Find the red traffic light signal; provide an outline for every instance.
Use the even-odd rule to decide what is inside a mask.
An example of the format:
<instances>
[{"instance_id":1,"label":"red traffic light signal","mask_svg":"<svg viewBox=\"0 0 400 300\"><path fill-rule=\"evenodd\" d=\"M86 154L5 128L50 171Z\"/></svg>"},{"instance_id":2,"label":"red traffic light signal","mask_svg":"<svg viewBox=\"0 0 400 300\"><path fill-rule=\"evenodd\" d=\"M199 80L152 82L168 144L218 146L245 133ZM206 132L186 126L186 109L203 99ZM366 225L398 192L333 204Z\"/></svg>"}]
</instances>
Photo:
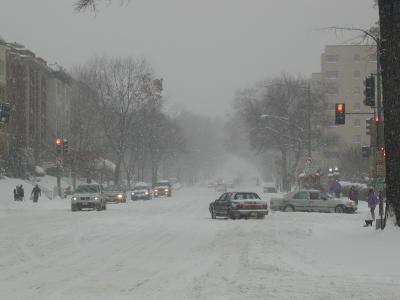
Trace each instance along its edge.
<instances>
[{"instance_id":1,"label":"red traffic light signal","mask_svg":"<svg viewBox=\"0 0 400 300\"><path fill-rule=\"evenodd\" d=\"M345 104L343 103L336 103L335 106L335 125L341 125L345 124Z\"/></svg>"},{"instance_id":2,"label":"red traffic light signal","mask_svg":"<svg viewBox=\"0 0 400 300\"><path fill-rule=\"evenodd\" d=\"M55 145L57 146L61 146L62 144L63 143L61 138L57 138L55 141Z\"/></svg>"}]
</instances>

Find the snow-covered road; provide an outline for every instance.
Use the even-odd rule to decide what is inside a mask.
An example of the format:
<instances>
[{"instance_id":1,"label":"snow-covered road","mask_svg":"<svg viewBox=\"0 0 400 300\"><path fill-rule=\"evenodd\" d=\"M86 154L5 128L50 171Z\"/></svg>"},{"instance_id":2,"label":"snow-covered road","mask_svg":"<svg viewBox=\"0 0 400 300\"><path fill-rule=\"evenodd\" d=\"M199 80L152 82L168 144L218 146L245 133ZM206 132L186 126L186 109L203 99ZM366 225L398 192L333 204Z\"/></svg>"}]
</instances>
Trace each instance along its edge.
<instances>
[{"instance_id":1,"label":"snow-covered road","mask_svg":"<svg viewBox=\"0 0 400 300\"><path fill-rule=\"evenodd\" d=\"M397 259L400 244L397 229L389 228L382 232L362 227L363 214L348 215L304 213L272 213L263 220L211 220L208 211L208 204L217 197L215 191L204 188L188 188L177 192L173 197L115 205L109 204L107 210L100 212L94 211L70 212L68 200L43 200L35 206L31 202L21 203L4 199L0 208L0 299L164 299L369 299L400 299L400 265Z\"/></svg>"}]
</instances>

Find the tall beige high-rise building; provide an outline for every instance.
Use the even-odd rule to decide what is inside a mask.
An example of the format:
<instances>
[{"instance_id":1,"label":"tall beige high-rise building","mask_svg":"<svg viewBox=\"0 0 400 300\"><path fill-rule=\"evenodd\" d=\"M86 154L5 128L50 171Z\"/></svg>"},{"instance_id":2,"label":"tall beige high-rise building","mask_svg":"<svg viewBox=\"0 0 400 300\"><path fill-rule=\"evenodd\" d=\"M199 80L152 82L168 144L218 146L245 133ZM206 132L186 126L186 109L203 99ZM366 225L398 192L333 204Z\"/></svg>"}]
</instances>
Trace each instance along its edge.
<instances>
[{"instance_id":1,"label":"tall beige high-rise building","mask_svg":"<svg viewBox=\"0 0 400 300\"><path fill-rule=\"evenodd\" d=\"M327 98L329 111L328 116L332 120L332 124L327 130L338 135L338 145L340 148L367 145L371 142L366 132L366 120L372 117L373 110L363 104L364 96L364 81L366 77L372 73L376 75L377 66L376 51L376 47L364 45L330 45L325 47L325 51L321 55L321 74L314 74L314 78L319 78L325 85L327 89ZM335 103L346 103L346 113L356 113L346 115L346 121L345 125L334 125L335 113Z\"/></svg>"}]
</instances>

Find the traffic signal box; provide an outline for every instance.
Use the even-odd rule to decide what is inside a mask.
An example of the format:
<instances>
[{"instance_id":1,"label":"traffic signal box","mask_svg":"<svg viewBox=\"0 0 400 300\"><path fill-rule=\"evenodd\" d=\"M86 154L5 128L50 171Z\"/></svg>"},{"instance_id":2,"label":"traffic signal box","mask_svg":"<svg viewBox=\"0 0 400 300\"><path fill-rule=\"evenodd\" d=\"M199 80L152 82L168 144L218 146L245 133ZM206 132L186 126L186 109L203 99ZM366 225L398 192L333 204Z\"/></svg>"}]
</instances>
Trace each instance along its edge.
<instances>
[{"instance_id":1,"label":"traffic signal box","mask_svg":"<svg viewBox=\"0 0 400 300\"><path fill-rule=\"evenodd\" d=\"M63 150L63 140L60 138L56 138L55 142L56 150L57 155L61 155Z\"/></svg>"},{"instance_id":2,"label":"traffic signal box","mask_svg":"<svg viewBox=\"0 0 400 300\"><path fill-rule=\"evenodd\" d=\"M336 103L335 106L335 125L344 125L345 123L345 104L343 103Z\"/></svg>"},{"instance_id":3,"label":"traffic signal box","mask_svg":"<svg viewBox=\"0 0 400 300\"><path fill-rule=\"evenodd\" d=\"M68 141L67 139L63 139L63 152L64 154L68 153L69 150Z\"/></svg>"},{"instance_id":4,"label":"traffic signal box","mask_svg":"<svg viewBox=\"0 0 400 300\"><path fill-rule=\"evenodd\" d=\"M370 137L370 145L373 147L383 147L384 135L384 129L383 122L376 118L371 118L366 120L366 134L371 136ZM379 133L379 146L378 143L377 137Z\"/></svg>"},{"instance_id":5,"label":"traffic signal box","mask_svg":"<svg viewBox=\"0 0 400 300\"><path fill-rule=\"evenodd\" d=\"M364 103L366 106L375 107L375 78L373 75L369 75L364 82L364 97L365 95Z\"/></svg>"}]
</instances>

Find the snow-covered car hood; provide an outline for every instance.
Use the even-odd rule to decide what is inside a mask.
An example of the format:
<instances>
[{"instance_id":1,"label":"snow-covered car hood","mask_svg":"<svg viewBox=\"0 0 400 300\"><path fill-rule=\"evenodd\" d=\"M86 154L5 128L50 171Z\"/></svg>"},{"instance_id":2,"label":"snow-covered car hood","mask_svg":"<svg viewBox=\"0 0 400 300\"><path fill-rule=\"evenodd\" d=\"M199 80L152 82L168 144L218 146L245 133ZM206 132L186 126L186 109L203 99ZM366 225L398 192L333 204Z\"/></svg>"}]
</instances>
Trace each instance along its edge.
<instances>
[{"instance_id":1,"label":"snow-covered car hood","mask_svg":"<svg viewBox=\"0 0 400 300\"><path fill-rule=\"evenodd\" d=\"M91 197L91 198L95 197L99 197L102 195L98 193L76 193L78 194L73 194L71 197L71 198L76 197L78 198L83 197Z\"/></svg>"}]
</instances>

